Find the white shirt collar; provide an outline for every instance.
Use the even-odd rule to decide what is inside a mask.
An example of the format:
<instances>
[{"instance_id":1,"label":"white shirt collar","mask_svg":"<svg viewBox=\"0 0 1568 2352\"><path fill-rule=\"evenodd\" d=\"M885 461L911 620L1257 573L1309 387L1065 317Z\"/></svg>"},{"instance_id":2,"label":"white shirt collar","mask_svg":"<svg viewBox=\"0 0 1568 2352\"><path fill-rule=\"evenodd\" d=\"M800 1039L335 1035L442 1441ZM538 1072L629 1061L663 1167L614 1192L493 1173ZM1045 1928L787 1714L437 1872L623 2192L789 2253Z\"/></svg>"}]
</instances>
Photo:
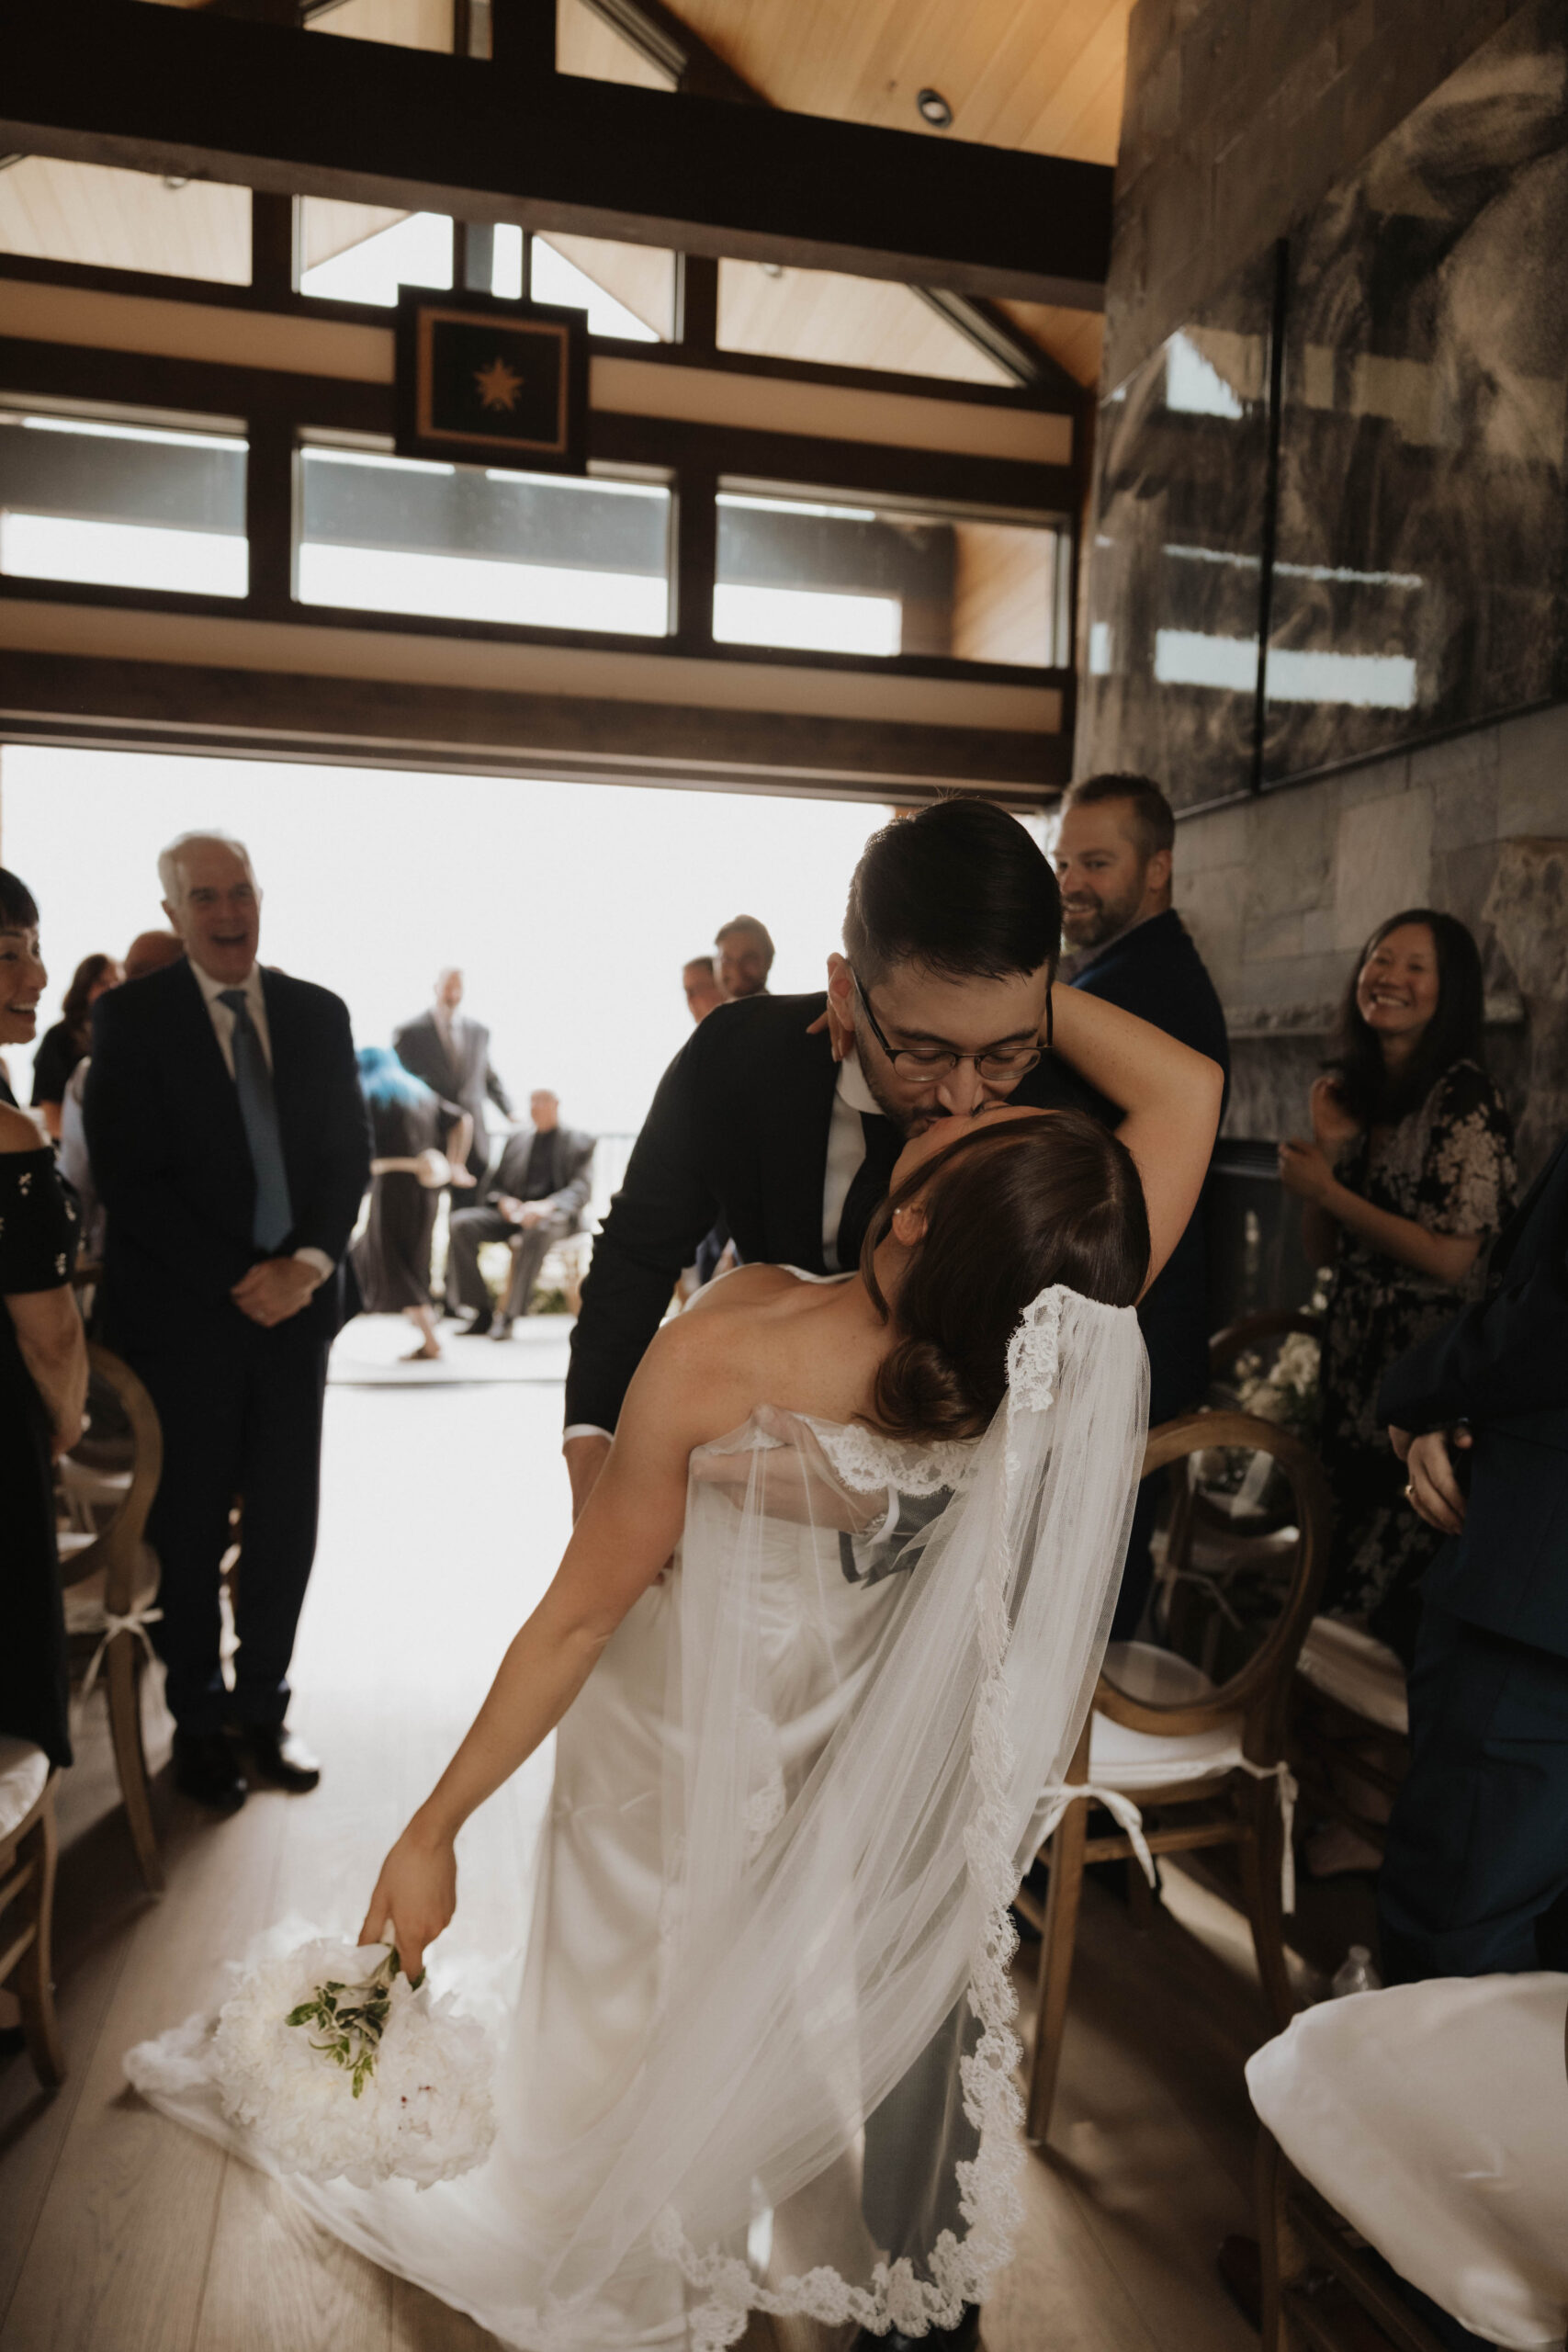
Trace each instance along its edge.
<instances>
[{"instance_id":1,"label":"white shirt collar","mask_svg":"<svg viewBox=\"0 0 1568 2352\"><path fill-rule=\"evenodd\" d=\"M856 1055L852 1054L839 1065L835 1096L849 1109L858 1114L886 1115L871 1091Z\"/></svg>"},{"instance_id":2,"label":"white shirt collar","mask_svg":"<svg viewBox=\"0 0 1568 2352\"><path fill-rule=\"evenodd\" d=\"M258 1008L265 1009L260 963L254 963L244 980L240 983L227 982L215 978L193 959L186 959L200 989L206 1004L210 1009L224 991L238 985L243 990L248 1009L254 1013Z\"/></svg>"}]
</instances>

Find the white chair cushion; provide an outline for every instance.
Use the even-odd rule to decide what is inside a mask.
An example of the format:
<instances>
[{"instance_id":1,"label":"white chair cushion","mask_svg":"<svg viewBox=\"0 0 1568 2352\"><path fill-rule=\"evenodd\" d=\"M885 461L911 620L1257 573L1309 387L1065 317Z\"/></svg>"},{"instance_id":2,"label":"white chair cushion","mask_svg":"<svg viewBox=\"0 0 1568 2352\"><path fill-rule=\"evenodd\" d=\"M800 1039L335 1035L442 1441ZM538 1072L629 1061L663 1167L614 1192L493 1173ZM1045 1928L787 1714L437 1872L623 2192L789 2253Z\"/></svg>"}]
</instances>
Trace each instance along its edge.
<instances>
[{"instance_id":1,"label":"white chair cushion","mask_svg":"<svg viewBox=\"0 0 1568 2352\"><path fill-rule=\"evenodd\" d=\"M1246 2072L1254 2107L1293 2165L1395 2269L1473 2333L1513 2352L1562 2346L1568 2312L1568 2085L1563 2064L1568 1974L1542 1973L1432 1981L1333 2000L1305 2012L1252 2058Z\"/></svg>"},{"instance_id":2,"label":"white chair cushion","mask_svg":"<svg viewBox=\"0 0 1568 2352\"><path fill-rule=\"evenodd\" d=\"M1185 1781L1197 1781L1234 1769L1242 1761L1241 1719L1234 1716L1209 1732L1182 1737L1144 1733L1124 1727L1096 1712L1092 1717L1089 1780L1099 1785L1130 1792ZM1179 1655L1143 1643L1115 1643L1108 1646L1104 1663L1105 1678L1128 1695L1146 1704L1167 1706L1188 1704L1212 1696L1215 1686L1202 1670Z\"/></svg>"},{"instance_id":3,"label":"white chair cushion","mask_svg":"<svg viewBox=\"0 0 1568 2352\"><path fill-rule=\"evenodd\" d=\"M1401 1736L1409 1734L1405 1670L1396 1653L1368 1633L1334 1618L1319 1617L1313 1620L1298 1660L1298 1671L1314 1689L1350 1711Z\"/></svg>"},{"instance_id":4,"label":"white chair cushion","mask_svg":"<svg viewBox=\"0 0 1568 2352\"><path fill-rule=\"evenodd\" d=\"M46 1754L32 1744L13 1736L0 1736L0 1841L9 1838L36 1806L48 1781L50 1767Z\"/></svg>"}]
</instances>

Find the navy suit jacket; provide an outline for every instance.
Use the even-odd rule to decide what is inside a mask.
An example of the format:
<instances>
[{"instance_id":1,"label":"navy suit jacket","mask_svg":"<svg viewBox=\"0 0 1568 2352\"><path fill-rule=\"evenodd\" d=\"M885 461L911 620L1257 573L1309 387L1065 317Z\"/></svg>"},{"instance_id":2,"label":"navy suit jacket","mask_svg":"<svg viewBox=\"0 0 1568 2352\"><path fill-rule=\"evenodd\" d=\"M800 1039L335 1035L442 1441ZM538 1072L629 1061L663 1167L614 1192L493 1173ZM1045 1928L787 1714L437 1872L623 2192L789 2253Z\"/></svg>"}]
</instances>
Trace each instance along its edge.
<instances>
[{"instance_id":1,"label":"navy suit jacket","mask_svg":"<svg viewBox=\"0 0 1568 2352\"><path fill-rule=\"evenodd\" d=\"M1406 1353L1386 1373L1378 1397L1378 1419L1418 1432L1469 1420L1474 1436L1465 1529L1439 1553L1423 1583L1423 1596L1469 1623L1568 1657L1568 1144L1565 1139L1494 1246L1487 1298L1466 1308L1450 1327Z\"/></svg>"},{"instance_id":2,"label":"navy suit jacket","mask_svg":"<svg viewBox=\"0 0 1568 2352\"><path fill-rule=\"evenodd\" d=\"M1070 984L1131 1012L1219 1064L1229 1086L1228 1040L1224 1012L1209 974L1178 912L1169 909L1135 926L1077 970ZM1139 1315L1151 1364L1151 1421L1156 1424L1199 1403L1207 1385L1209 1318L1206 1245L1201 1202L1166 1266L1140 1306ZM1107 1102L1101 1112L1109 1125L1119 1125L1121 1114Z\"/></svg>"},{"instance_id":3,"label":"navy suit jacket","mask_svg":"<svg viewBox=\"0 0 1568 2352\"><path fill-rule=\"evenodd\" d=\"M260 1255L250 1238L256 1185L234 1082L228 1072L205 1000L188 964L182 962L104 995L95 1008L95 1042L83 1102L89 1156L107 1216L103 1316L111 1341L131 1353L238 1334L243 1321L229 1293ZM263 968L262 983L271 1044L274 1086L295 1224L276 1255L308 1246L325 1251L339 1271L280 1331L299 1330L329 1341L343 1318L341 1264L367 1181L371 1139L345 1004L323 988Z\"/></svg>"}]
</instances>

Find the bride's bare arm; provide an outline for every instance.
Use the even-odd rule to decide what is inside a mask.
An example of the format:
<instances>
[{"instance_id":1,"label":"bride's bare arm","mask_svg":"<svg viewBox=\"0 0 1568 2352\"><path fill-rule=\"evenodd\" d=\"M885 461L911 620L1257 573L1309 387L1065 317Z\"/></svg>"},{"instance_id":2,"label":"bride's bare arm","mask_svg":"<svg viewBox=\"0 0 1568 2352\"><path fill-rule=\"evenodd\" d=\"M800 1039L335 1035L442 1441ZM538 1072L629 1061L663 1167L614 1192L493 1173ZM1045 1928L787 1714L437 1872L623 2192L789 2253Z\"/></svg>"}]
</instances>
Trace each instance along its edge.
<instances>
[{"instance_id":1,"label":"bride's bare arm","mask_svg":"<svg viewBox=\"0 0 1568 2352\"><path fill-rule=\"evenodd\" d=\"M525 1762L566 1714L617 1625L667 1563L682 1531L690 1453L746 1418L753 1402L744 1332L737 1318L710 1317L669 1324L650 1346L627 1393L608 1463L579 1519L553 1583L511 1644L486 1699L453 1759L384 1862L359 1935L363 1943L392 1939L411 1976L420 1973L425 1946L448 1924L456 1905L455 1838L466 1819Z\"/></svg>"},{"instance_id":2,"label":"bride's bare arm","mask_svg":"<svg viewBox=\"0 0 1568 2352\"><path fill-rule=\"evenodd\" d=\"M1126 1113L1119 1133L1136 1162L1144 1186L1152 1242L1148 1283L1161 1272L1190 1218L1206 1174L1220 1116L1224 1078L1219 1065L1141 1019L1083 990L1059 986L1052 993L1055 1047L1068 1063Z\"/></svg>"}]
</instances>

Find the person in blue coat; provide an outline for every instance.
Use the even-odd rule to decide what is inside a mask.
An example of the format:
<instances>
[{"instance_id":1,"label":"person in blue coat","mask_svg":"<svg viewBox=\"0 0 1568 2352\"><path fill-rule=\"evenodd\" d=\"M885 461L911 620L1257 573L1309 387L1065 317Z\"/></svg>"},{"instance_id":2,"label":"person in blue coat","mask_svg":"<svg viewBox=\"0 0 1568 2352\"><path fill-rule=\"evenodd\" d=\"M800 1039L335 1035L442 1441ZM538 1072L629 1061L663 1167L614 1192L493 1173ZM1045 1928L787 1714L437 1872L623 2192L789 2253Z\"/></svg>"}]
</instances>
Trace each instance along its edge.
<instances>
[{"instance_id":1,"label":"person in blue coat","mask_svg":"<svg viewBox=\"0 0 1568 2352\"><path fill-rule=\"evenodd\" d=\"M1393 1809L1379 1889L1383 1970L1387 1981L1568 1967L1568 1137L1564 1139L1495 1246L1485 1296L1390 1368L1377 1407L1409 1472L1408 1497L1422 1517L1450 1538L1424 1577L1422 1620L1410 1688L1411 1770Z\"/></svg>"},{"instance_id":2,"label":"person in blue coat","mask_svg":"<svg viewBox=\"0 0 1568 2352\"><path fill-rule=\"evenodd\" d=\"M1145 776L1111 773L1083 779L1068 789L1055 854L1066 945L1084 954L1069 984L1131 1012L1219 1064L1229 1084L1228 1040L1223 1007L1201 956L1171 902L1175 816L1162 790ZM1150 1361L1150 1427L1199 1406L1207 1387L1209 1320L1205 1238L1201 1204L1177 1249L1138 1310ZM1142 1487L1112 1631L1118 1640L1134 1636L1153 1577L1149 1543L1158 1505L1158 1479ZM1121 1114L1102 1103L1100 1114L1114 1125Z\"/></svg>"}]
</instances>

